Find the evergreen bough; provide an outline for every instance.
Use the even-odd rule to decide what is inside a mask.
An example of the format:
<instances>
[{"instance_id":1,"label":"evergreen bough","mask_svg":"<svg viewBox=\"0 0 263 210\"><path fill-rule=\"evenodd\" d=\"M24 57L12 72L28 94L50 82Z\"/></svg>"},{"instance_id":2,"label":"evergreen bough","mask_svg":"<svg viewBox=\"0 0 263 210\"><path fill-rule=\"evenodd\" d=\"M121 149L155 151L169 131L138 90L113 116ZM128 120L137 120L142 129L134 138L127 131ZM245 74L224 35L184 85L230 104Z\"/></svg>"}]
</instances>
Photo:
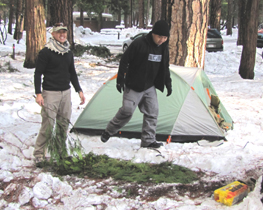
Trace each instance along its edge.
<instances>
[{"instance_id":1,"label":"evergreen bough","mask_svg":"<svg viewBox=\"0 0 263 210\"><path fill-rule=\"evenodd\" d=\"M106 47L101 45L100 46L96 46L86 45L87 46L80 45L76 45L74 49L72 50L75 57L81 57L86 51L89 54L94 55L98 57L107 58L111 56L110 50Z\"/></svg>"},{"instance_id":2,"label":"evergreen bough","mask_svg":"<svg viewBox=\"0 0 263 210\"><path fill-rule=\"evenodd\" d=\"M121 180L125 181L142 183L146 182L157 183L181 183L185 184L197 180L197 175L189 169L184 167L172 164L172 162L167 161L160 164L140 163L134 163L130 160L128 161L111 158L106 155L96 155L92 152L83 155L83 149L78 138L76 139L70 137L70 135L66 136L66 132L63 132L68 129L67 125L71 123L67 120L62 119L61 121L52 119L50 119L55 121L55 127L51 126L46 132L47 141L45 149L50 153L50 161L46 161L42 163L41 167L47 167L54 171L59 175L77 174L80 176L87 176L91 178L107 178L111 177L116 180Z\"/></svg>"}]
</instances>

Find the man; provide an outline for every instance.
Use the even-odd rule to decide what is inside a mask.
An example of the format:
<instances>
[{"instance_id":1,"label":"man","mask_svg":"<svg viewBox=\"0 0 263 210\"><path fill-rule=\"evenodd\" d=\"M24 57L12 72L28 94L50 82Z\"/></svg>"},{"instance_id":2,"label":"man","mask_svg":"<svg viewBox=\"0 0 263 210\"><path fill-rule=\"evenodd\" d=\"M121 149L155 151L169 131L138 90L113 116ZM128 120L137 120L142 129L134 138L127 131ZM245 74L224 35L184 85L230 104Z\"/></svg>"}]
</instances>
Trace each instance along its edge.
<instances>
[{"instance_id":1,"label":"man","mask_svg":"<svg viewBox=\"0 0 263 210\"><path fill-rule=\"evenodd\" d=\"M123 104L113 119L108 124L106 130L102 133L101 140L103 142L107 142L110 137L118 132L119 129L129 122L137 106L144 115L141 138L141 147L147 147L158 148L164 144L156 142L156 132L157 120L159 108L157 99L156 88L163 92L165 85L167 89L167 96L169 96L172 91L169 67L169 55L168 46L169 26L163 19L155 23L151 32L145 37L138 38L134 40L122 56L119 67L117 81L117 90L121 93L123 89Z\"/></svg>"},{"instance_id":2,"label":"man","mask_svg":"<svg viewBox=\"0 0 263 210\"><path fill-rule=\"evenodd\" d=\"M45 149L46 143L51 137L51 133L56 129L56 139L65 141L67 137L67 131L71 115L71 96L70 81L72 84L76 92L78 92L81 101L81 105L85 103L85 98L79 83L75 69L73 53L69 49L70 46L67 40L67 27L62 23L57 23L52 29L52 36L49 41L39 53L36 64L36 67L34 77L34 81L36 97L36 101L42 108L41 113L42 119L42 123L35 145L34 155L36 159L36 163L42 161L45 156ZM57 144L62 147L61 142ZM41 91L41 82L42 86L43 91ZM43 76L43 84L42 81L42 74Z\"/></svg>"}]
</instances>

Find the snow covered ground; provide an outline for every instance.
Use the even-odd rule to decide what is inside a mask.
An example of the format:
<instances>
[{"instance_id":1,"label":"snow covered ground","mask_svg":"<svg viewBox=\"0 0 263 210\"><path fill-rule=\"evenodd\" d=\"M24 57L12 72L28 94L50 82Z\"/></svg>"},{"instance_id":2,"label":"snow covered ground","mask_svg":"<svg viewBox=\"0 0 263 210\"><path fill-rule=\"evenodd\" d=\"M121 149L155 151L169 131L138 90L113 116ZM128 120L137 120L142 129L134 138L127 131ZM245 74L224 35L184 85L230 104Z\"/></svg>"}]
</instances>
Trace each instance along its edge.
<instances>
[{"instance_id":1,"label":"snow covered ground","mask_svg":"<svg viewBox=\"0 0 263 210\"><path fill-rule=\"evenodd\" d=\"M41 108L35 102L33 80L34 69L23 68L25 48L25 35L16 48L16 60L11 59L12 47L16 42L9 35L5 45L0 45L0 89L0 202L0 209L32 209L36 208L49 209L108 209L147 209L212 210L216 209L255 210L262 209L262 204L260 200L263 196L260 192L262 177L263 143L262 139L263 133L263 61L261 55L262 49L257 49L254 80L243 80L238 73L242 47L236 45L236 30L233 36L226 36L222 30L224 42L224 52L206 53L205 58L205 71L215 88L222 102L234 121L234 129L225 134L228 141L219 146L213 144L201 146L196 143L171 143L160 149L164 157L156 156L156 152L140 148L140 139L128 139L113 137L105 144L100 141L100 136L94 136L78 135L87 154L90 150L96 154L106 154L111 157L139 162L159 163L168 160L196 171L203 171L206 175L201 179L205 184L221 182L225 184L237 180L245 180L252 178L257 180L255 189L240 203L230 208L213 200L213 191L193 198L190 192L183 194L177 193L175 184L173 193L162 195L151 200L144 199L144 196L152 190L158 191L158 188L164 188L171 185L165 184L154 185L150 189L142 185L137 186L138 195L136 198L125 196L125 186L115 182L111 179L101 180L82 179L75 176L66 176L61 180L50 172L34 167L33 154L34 145L40 126L41 119L40 112ZM108 79L117 72L118 63L107 64L117 68L109 68L97 63L106 64L103 59L85 54L81 57L75 58L75 63L81 85L84 91L87 101L85 105L79 105L79 98L72 88L73 114L71 120L73 124L94 94L103 84ZM136 28L122 30L118 40L118 33L105 34L95 33L87 29L75 28L75 38L77 43L97 45L107 45L112 52L121 52L121 44L124 39L139 32ZM12 73L2 71L10 68L18 70Z\"/></svg>"}]
</instances>

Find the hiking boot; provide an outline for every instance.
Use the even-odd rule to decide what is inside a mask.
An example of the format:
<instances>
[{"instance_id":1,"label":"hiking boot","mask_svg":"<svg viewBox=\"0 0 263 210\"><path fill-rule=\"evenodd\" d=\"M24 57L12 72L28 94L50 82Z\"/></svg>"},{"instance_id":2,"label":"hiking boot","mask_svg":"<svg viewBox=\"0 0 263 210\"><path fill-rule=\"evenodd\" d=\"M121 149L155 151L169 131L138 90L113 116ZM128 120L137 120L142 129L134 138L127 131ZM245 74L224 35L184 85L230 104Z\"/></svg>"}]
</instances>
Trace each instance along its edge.
<instances>
[{"instance_id":1,"label":"hiking boot","mask_svg":"<svg viewBox=\"0 0 263 210\"><path fill-rule=\"evenodd\" d=\"M47 161L48 163L49 159L50 158L36 157L34 161L36 166L36 167L41 168L43 168Z\"/></svg>"},{"instance_id":2,"label":"hiking boot","mask_svg":"<svg viewBox=\"0 0 263 210\"><path fill-rule=\"evenodd\" d=\"M108 132L104 131L101 136L101 141L105 143L109 140L110 136L110 134Z\"/></svg>"},{"instance_id":3,"label":"hiking boot","mask_svg":"<svg viewBox=\"0 0 263 210\"><path fill-rule=\"evenodd\" d=\"M34 161L36 166L37 167L42 168L44 164L43 165L44 161L44 158L42 157L36 157Z\"/></svg>"},{"instance_id":4,"label":"hiking boot","mask_svg":"<svg viewBox=\"0 0 263 210\"><path fill-rule=\"evenodd\" d=\"M143 146L141 147L148 148L158 148L164 145L162 144L164 143L159 143L155 141L155 142L152 143L147 146Z\"/></svg>"}]
</instances>

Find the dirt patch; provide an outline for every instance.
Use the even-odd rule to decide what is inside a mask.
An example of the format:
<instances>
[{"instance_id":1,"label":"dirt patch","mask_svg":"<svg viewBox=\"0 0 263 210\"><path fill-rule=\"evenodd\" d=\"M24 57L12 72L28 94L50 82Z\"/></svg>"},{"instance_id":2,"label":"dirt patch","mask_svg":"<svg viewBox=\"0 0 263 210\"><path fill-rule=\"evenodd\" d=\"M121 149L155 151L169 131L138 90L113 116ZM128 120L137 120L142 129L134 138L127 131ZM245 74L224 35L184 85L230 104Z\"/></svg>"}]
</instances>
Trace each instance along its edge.
<instances>
[{"instance_id":1,"label":"dirt patch","mask_svg":"<svg viewBox=\"0 0 263 210\"><path fill-rule=\"evenodd\" d=\"M0 189L4 191L4 192L0 198L2 198L9 203L14 202L18 202L18 198L22 191L25 186L28 187L32 187L31 183L32 179L16 179L18 180L13 180L10 182L0 182Z\"/></svg>"},{"instance_id":2,"label":"dirt patch","mask_svg":"<svg viewBox=\"0 0 263 210\"><path fill-rule=\"evenodd\" d=\"M200 172L201 173L197 173L199 180L189 184L173 183L161 183L157 184L153 183L139 183L133 182L117 181L111 178L107 179L92 179L85 177L80 178L76 176L65 176L59 177L73 187L73 191L79 188L86 190L90 193L100 195L107 195L113 198L123 198L138 199L148 202L156 201L161 197L166 197L177 201L181 201L183 196L193 200L198 198L200 199L205 198L212 197L215 190L235 180L232 177L232 180L223 179L216 181L209 181L214 177L207 176ZM21 179L13 180L10 182L5 183L3 182L0 183L0 190L3 190L4 192L0 197L9 203L18 203L18 198L22 191L25 186L32 189L36 181L34 176L29 179ZM54 204L58 204L58 205L62 203L60 199L56 200L57 199L52 198ZM23 206L30 207L34 208L31 201ZM107 207L106 204L100 204L100 208L104 209ZM97 186L93 187L90 186Z\"/></svg>"},{"instance_id":3,"label":"dirt patch","mask_svg":"<svg viewBox=\"0 0 263 210\"><path fill-rule=\"evenodd\" d=\"M189 198L193 199L203 197L212 197L214 190L215 190L223 186L221 182L200 182L192 184L151 184L153 183L141 185L136 183L124 183L116 182L109 185L105 185L98 188L101 189L101 193L111 194L115 191L119 192L116 197L119 198L129 198L134 199L139 196L141 200L150 201L155 201L162 197L166 197L177 200L179 196L183 196L187 195Z\"/></svg>"},{"instance_id":4,"label":"dirt patch","mask_svg":"<svg viewBox=\"0 0 263 210\"><path fill-rule=\"evenodd\" d=\"M106 194L112 197L117 198L124 198L137 199L144 200L147 202L156 201L161 197L165 197L170 198L174 200L180 200L180 196L187 196L191 199L206 197L212 197L214 190L215 190L225 185L225 181L215 181L211 182L207 181L195 181L196 182L188 184L174 183L161 183L157 184L153 183L144 183L142 184L134 182L117 181L112 179L93 179L85 178L81 179L73 176L68 177L64 180L74 186L74 183L80 183L81 188L85 190L85 188L90 186L91 183L97 186L96 190L96 194L101 195ZM202 180L203 176L203 173L197 173L199 180Z\"/></svg>"}]
</instances>

